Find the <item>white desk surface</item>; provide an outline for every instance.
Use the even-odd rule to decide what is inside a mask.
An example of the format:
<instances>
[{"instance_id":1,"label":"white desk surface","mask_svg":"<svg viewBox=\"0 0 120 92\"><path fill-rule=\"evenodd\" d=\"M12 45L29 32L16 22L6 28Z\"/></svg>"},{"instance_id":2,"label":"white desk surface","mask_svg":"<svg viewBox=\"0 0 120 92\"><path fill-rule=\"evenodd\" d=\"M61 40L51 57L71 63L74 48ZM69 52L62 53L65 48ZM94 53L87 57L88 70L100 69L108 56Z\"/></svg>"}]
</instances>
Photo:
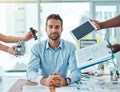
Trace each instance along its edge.
<instances>
[{"instance_id":1,"label":"white desk surface","mask_svg":"<svg viewBox=\"0 0 120 92\"><path fill-rule=\"evenodd\" d=\"M74 89L74 92L119 92L120 90L120 77L117 83L112 83L110 80L110 76L108 75L106 76L100 76L98 77L90 76L90 79L88 76L86 79L82 78L82 80L77 84L72 84L68 86L57 88L53 89L55 90L50 92L73 92ZM12 89L13 90L13 88L15 89L16 89L16 87L12 87L11 89L10 87L10 90L8 92L15 92L16 91L12 91L11 90ZM24 82L22 85L22 87L24 83L25 86L25 84ZM21 92L20 90L19 92Z\"/></svg>"}]
</instances>

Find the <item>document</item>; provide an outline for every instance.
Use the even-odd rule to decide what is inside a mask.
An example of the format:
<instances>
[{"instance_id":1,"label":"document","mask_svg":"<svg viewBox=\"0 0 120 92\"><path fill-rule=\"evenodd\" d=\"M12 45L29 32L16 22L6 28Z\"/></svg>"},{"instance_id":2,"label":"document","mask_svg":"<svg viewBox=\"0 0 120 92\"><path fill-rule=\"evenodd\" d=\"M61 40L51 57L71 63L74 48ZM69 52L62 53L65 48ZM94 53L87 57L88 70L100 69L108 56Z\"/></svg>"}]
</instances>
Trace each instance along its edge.
<instances>
[{"instance_id":1,"label":"document","mask_svg":"<svg viewBox=\"0 0 120 92\"><path fill-rule=\"evenodd\" d=\"M49 88L47 87L36 85L38 86L23 86L23 88L22 92L50 92Z\"/></svg>"},{"instance_id":2,"label":"document","mask_svg":"<svg viewBox=\"0 0 120 92\"><path fill-rule=\"evenodd\" d=\"M56 92L81 92L76 88L78 87L58 87L60 88L56 88Z\"/></svg>"},{"instance_id":3,"label":"document","mask_svg":"<svg viewBox=\"0 0 120 92\"><path fill-rule=\"evenodd\" d=\"M88 83L81 82L83 83L81 84L75 84L71 85L71 84L67 86L56 88L56 92L94 92L94 91Z\"/></svg>"},{"instance_id":4,"label":"document","mask_svg":"<svg viewBox=\"0 0 120 92\"><path fill-rule=\"evenodd\" d=\"M78 69L84 69L88 67L92 66L96 64L102 63L103 62L114 58L114 56L111 50L111 49L106 47L106 46L111 44L110 43L108 40L105 40L99 43L95 43L97 44L91 45L89 46L75 51L77 64Z\"/></svg>"},{"instance_id":5,"label":"document","mask_svg":"<svg viewBox=\"0 0 120 92\"><path fill-rule=\"evenodd\" d=\"M87 21L81 25L77 27L71 31L70 32L73 37L74 38L76 39L74 40L80 40L80 39L88 34L93 31L97 29L95 25L92 25L94 24L90 21Z\"/></svg>"}]
</instances>

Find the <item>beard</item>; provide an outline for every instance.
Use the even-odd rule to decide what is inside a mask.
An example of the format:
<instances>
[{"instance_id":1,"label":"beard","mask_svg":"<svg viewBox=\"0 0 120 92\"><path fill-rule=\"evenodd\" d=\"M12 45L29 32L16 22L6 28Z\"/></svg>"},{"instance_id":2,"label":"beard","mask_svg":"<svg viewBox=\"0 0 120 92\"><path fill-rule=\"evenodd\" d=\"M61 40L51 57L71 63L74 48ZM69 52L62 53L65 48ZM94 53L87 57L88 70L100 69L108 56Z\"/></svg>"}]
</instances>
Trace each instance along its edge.
<instances>
[{"instance_id":1,"label":"beard","mask_svg":"<svg viewBox=\"0 0 120 92\"><path fill-rule=\"evenodd\" d=\"M50 38L50 39L55 41L59 39L60 37L61 36L57 33L53 33L47 36Z\"/></svg>"}]
</instances>

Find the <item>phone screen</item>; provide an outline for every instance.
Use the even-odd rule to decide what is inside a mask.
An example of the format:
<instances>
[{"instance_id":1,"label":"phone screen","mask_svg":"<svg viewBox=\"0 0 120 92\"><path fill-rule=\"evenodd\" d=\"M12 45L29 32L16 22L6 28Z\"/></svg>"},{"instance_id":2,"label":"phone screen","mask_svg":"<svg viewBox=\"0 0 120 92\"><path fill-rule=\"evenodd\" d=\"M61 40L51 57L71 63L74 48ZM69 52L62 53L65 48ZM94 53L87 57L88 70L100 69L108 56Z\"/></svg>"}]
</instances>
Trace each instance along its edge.
<instances>
[{"instance_id":1,"label":"phone screen","mask_svg":"<svg viewBox=\"0 0 120 92\"><path fill-rule=\"evenodd\" d=\"M93 31L97 29L90 21L88 21L84 23L71 31L72 36L77 40L81 40L80 39L88 34Z\"/></svg>"}]
</instances>

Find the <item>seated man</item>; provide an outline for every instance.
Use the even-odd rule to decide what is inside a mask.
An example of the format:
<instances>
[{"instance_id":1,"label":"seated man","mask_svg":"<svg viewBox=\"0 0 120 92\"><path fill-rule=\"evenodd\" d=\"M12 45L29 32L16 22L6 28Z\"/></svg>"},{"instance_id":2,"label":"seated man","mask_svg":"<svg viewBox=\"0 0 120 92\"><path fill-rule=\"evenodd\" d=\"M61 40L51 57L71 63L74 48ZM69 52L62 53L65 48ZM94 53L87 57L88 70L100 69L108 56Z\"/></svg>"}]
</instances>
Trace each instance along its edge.
<instances>
[{"instance_id":1,"label":"seated man","mask_svg":"<svg viewBox=\"0 0 120 92\"><path fill-rule=\"evenodd\" d=\"M80 80L81 75L79 71L78 72L76 63L75 54L75 46L71 43L60 38L61 34L63 30L63 21L59 15L57 14L52 14L48 16L46 22L46 27L45 29L47 33L48 37L48 39L44 41L39 42L33 46L33 47L31 50L31 56L30 61L28 65L27 72L27 76L28 80L30 80L34 82L39 83L46 86L51 87L59 87L67 85L76 81ZM68 72L68 68L70 71L70 73L67 77Z\"/></svg>"}]
</instances>

